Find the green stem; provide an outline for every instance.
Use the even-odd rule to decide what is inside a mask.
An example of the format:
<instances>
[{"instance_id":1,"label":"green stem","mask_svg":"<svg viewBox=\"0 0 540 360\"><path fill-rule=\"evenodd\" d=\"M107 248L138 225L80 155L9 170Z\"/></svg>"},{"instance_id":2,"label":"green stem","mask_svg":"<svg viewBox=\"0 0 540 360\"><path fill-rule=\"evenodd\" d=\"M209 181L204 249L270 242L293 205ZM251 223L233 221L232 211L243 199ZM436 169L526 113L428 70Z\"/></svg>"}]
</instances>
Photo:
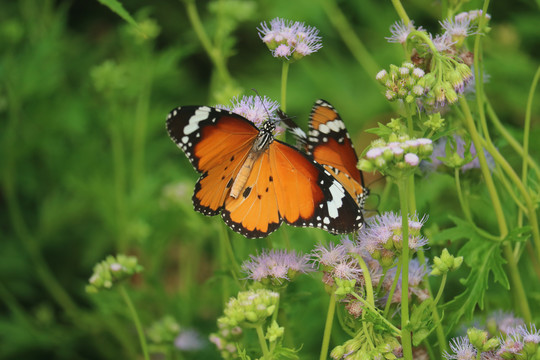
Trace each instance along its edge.
<instances>
[{"instance_id":1,"label":"green stem","mask_svg":"<svg viewBox=\"0 0 540 360\"><path fill-rule=\"evenodd\" d=\"M469 224L474 227L476 231L484 237L488 239L493 241L500 242L502 238L491 234L484 230L480 228L474 223L472 215L470 211L470 208L468 204L466 196L463 195L462 190L459 173L460 169L456 168L454 173L455 177L456 185L456 190L458 197L459 202L465 217Z\"/></svg>"},{"instance_id":2,"label":"green stem","mask_svg":"<svg viewBox=\"0 0 540 360\"><path fill-rule=\"evenodd\" d=\"M498 151L493 144L481 139L481 143L492 156L495 161L505 172L521 194L527 208L527 214L531 228L532 233L537 252L538 259L540 259L540 230L536 213L535 205L530 195L518 175L502 155Z\"/></svg>"},{"instance_id":3,"label":"green stem","mask_svg":"<svg viewBox=\"0 0 540 360\"><path fill-rule=\"evenodd\" d=\"M411 332L407 328L409 324L409 316L408 271L409 267L408 220L408 187L409 180L407 176L402 179L398 180L398 185L402 222L402 248L401 261L402 265L401 308L401 315L402 343L404 359L408 360L412 360L412 339Z\"/></svg>"},{"instance_id":4,"label":"green stem","mask_svg":"<svg viewBox=\"0 0 540 360\"><path fill-rule=\"evenodd\" d=\"M392 302L393 297L400 275L402 266L402 262L400 261L397 266L395 275L390 289L388 293L388 296L383 315L386 319L388 319L390 307Z\"/></svg>"},{"instance_id":5,"label":"green stem","mask_svg":"<svg viewBox=\"0 0 540 360\"><path fill-rule=\"evenodd\" d=\"M456 190L458 198L460 204L464 215L467 220L471 223L473 222L472 213L471 215L470 209L468 205L465 200L465 197L463 196L459 172L460 172L459 168L455 168L454 170L454 174L456 186Z\"/></svg>"},{"instance_id":6,"label":"green stem","mask_svg":"<svg viewBox=\"0 0 540 360\"><path fill-rule=\"evenodd\" d=\"M438 293L433 303L434 303L435 307L437 305L441 297L446 283L447 277L447 273L444 273L442 278Z\"/></svg>"},{"instance_id":7,"label":"green stem","mask_svg":"<svg viewBox=\"0 0 540 360\"><path fill-rule=\"evenodd\" d=\"M464 120L474 145L477 150L477 154L480 164L481 169L491 200L495 213L500 233L501 238L505 239L508 234L508 229L505 216L503 212L501 203L497 193L483 149L482 141L476 129L469 106L464 97L460 96L459 99L464 116ZM503 244L503 252L507 261L514 292L524 319L527 323L531 321L531 315L529 306L513 253L509 244ZM495 160L504 167L504 160L496 150L492 155L497 155L501 158L494 156ZM537 219L530 219L532 225ZM521 183L518 177L517 182Z\"/></svg>"},{"instance_id":8,"label":"green stem","mask_svg":"<svg viewBox=\"0 0 540 360\"><path fill-rule=\"evenodd\" d=\"M540 67L538 67L532 82L530 89L526 108L526 112L524 125L523 146L523 151L522 178L522 182L525 186L527 185L528 165L527 160L529 153L529 142L531 122L531 113L535 90L540 77Z\"/></svg>"},{"instance_id":9,"label":"green stem","mask_svg":"<svg viewBox=\"0 0 540 360\"><path fill-rule=\"evenodd\" d=\"M286 112L286 102L287 86L288 72L290 63L287 61L283 61L282 64L281 85L281 108L283 112Z\"/></svg>"},{"instance_id":10,"label":"green stem","mask_svg":"<svg viewBox=\"0 0 540 360\"><path fill-rule=\"evenodd\" d=\"M535 162L533 158L529 155L525 156L524 150L519 143L504 127L500 120L496 114L487 97L485 100L487 112L490 119L497 130L505 139L508 143L516 152L520 156L526 159L529 166L534 169L537 177L540 178L540 167Z\"/></svg>"},{"instance_id":11,"label":"green stem","mask_svg":"<svg viewBox=\"0 0 540 360\"><path fill-rule=\"evenodd\" d=\"M483 31L486 20L485 16L481 16L479 22L479 30L475 36L474 47L474 55L473 59L475 75L475 86L478 118L483 130L485 137L489 138L489 134L486 119L485 117L484 100L483 64L480 63L480 58L482 51L481 40L484 35L482 32ZM489 4L489 0L485 0L482 14L486 14Z\"/></svg>"},{"instance_id":12,"label":"green stem","mask_svg":"<svg viewBox=\"0 0 540 360\"><path fill-rule=\"evenodd\" d=\"M131 314L133 320L135 324L143 354L145 360L150 360L148 349L141 323L136 310L124 286L119 285L119 290Z\"/></svg>"},{"instance_id":13,"label":"green stem","mask_svg":"<svg viewBox=\"0 0 540 360\"><path fill-rule=\"evenodd\" d=\"M382 315L380 313L374 306L374 305L370 304L368 299L367 301L361 297L357 294L353 292L354 293L351 293L355 298L361 302L373 312L371 313L378 315L383 322L391 329L392 329L397 336L401 336L401 330L396 327L390 322Z\"/></svg>"},{"instance_id":14,"label":"green stem","mask_svg":"<svg viewBox=\"0 0 540 360\"><path fill-rule=\"evenodd\" d=\"M355 32L345 16L341 11L335 2L335 0L322 0L322 4L326 13L332 24L336 29L347 47L357 61L366 72L372 81L378 85L380 85L375 78L375 76L380 68Z\"/></svg>"},{"instance_id":15,"label":"green stem","mask_svg":"<svg viewBox=\"0 0 540 360\"><path fill-rule=\"evenodd\" d=\"M236 282L239 287L243 287L239 280L239 276L240 276L242 272L240 267L234 254L234 250L233 250L227 227L223 224L222 229L223 245L229 259L229 263L232 275Z\"/></svg>"},{"instance_id":16,"label":"green stem","mask_svg":"<svg viewBox=\"0 0 540 360\"><path fill-rule=\"evenodd\" d=\"M188 17L196 34L204 48L217 70L221 78L227 83L232 83L232 79L229 73L223 58L219 49L215 48L207 35L197 10L196 5L194 0L184 0Z\"/></svg>"},{"instance_id":17,"label":"green stem","mask_svg":"<svg viewBox=\"0 0 540 360\"><path fill-rule=\"evenodd\" d=\"M322 343L320 356L320 360L324 360L327 359L328 352L331 333L332 331L333 321L335 312L336 304L336 297L334 291L332 291L328 307L326 320L323 338Z\"/></svg>"},{"instance_id":18,"label":"green stem","mask_svg":"<svg viewBox=\"0 0 540 360\"><path fill-rule=\"evenodd\" d=\"M408 25L410 21L410 20L407 14L400 1L401 0L392 0L392 3L396 11L399 16L403 21L405 25Z\"/></svg>"},{"instance_id":19,"label":"green stem","mask_svg":"<svg viewBox=\"0 0 540 360\"><path fill-rule=\"evenodd\" d=\"M365 285L364 287L366 291L366 297L369 304L373 307L375 304L373 288L372 282L368 267L367 266L364 260L360 255L356 254L352 254L353 256L358 262L362 270L362 274L364 278Z\"/></svg>"},{"instance_id":20,"label":"green stem","mask_svg":"<svg viewBox=\"0 0 540 360\"><path fill-rule=\"evenodd\" d=\"M263 359L268 360L270 360L270 354L265 338L262 327L262 325L259 325L255 327L259 342L259 344L263 353Z\"/></svg>"}]
</instances>

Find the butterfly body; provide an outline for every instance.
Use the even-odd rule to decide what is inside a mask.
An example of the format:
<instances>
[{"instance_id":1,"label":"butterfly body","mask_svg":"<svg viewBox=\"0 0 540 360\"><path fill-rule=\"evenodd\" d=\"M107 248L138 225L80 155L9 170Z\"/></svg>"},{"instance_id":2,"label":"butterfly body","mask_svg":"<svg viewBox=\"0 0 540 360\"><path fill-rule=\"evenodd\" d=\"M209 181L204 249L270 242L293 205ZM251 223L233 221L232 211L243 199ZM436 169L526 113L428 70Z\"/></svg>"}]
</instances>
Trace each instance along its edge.
<instances>
[{"instance_id":1,"label":"butterfly body","mask_svg":"<svg viewBox=\"0 0 540 360\"><path fill-rule=\"evenodd\" d=\"M263 237L277 229L283 221L294 226L322 228L332 233L348 233L359 229L363 224L362 213L355 201L331 174L311 158L285 143L274 139L275 123L265 122L260 130L245 118L225 110L202 106L187 106L173 109L167 118L167 129L172 139L184 152L193 166L201 175L195 187L193 201L195 210L209 216L220 214L224 221L235 231L249 238Z\"/></svg>"}]
</instances>

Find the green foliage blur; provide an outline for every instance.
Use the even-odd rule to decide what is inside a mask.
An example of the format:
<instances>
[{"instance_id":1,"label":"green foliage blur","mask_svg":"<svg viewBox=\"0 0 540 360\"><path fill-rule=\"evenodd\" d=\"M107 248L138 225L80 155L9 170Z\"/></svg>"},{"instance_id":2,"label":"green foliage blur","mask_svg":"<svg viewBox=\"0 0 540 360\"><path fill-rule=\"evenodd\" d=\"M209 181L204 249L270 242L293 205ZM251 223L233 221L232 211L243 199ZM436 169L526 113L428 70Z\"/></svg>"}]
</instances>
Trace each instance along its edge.
<instances>
[{"instance_id":1,"label":"green foliage blur","mask_svg":"<svg viewBox=\"0 0 540 360\"><path fill-rule=\"evenodd\" d=\"M277 16L304 22L319 29L324 48L290 67L287 110L304 128L313 102L320 97L329 101L340 111L360 153L372 137L362 131L388 121L394 113L374 78L352 56L319 2L304 0L227 1L223 0L195 2L205 27L210 32L229 18L235 18L222 41L227 52L229 71L237 87L221 90L218 76L192 28L182 1L125 1L124 6L140 25L137 29L96 1L21 0L0 2L0 359L134 359L142 357L136 334L122 299L113 292L92 296L84 292L94 265L108 255L121 252L137 256L145 271L131 280L129 288L145 329L166 316L173 316L182 329L196 329L204 343L202 351L176 353L178 359L219 359L219 354L206 338L216 330L215 319L221 315L225 301L238 290L227 272L227 260L218 256L224 230L230 233L238 262L268 245L265 240L247 240L227 229L219 217L207 218L192 209L191 196L197 175L181 151L170 140L165 130L165 118L170 109L182 105L213 105L235 89L252 96L252 89L279 101L281 66L258 37L257 26ZM492 31L485 38L484 62L489 76L486 92L499 116L513 134L520 140L529 88L540 59L538 43L539 2L523 1L494 2L490 8ZM402 47L385 42L389 26L398 19L390 1L363 0L337 2L378 65L378 70L402 61ZM294 340L303 339L300 359L316 358L324 325L324 315L328 301L318 279L306 276L292 285L294 298L282 300L289 318L287 330ZM457 199L450 197L453 178L435 173L419 184L417 208L431 217L427 227L451 226L449 215L460 214ZM270 237L278 245L286 235L297 250L309 252L316 243L333 237L319 230L284 227ZM439 29L440 3L428 0L403 1L412 20L430 30ZM539 100L532 105L531 157L540 158ZM511 298L498 296L500 284L490 286L484 310L510 307ZM446 301L464 291L457 276L450 283ZM376 195L367 208L377 211L395 209L397 198L379 208ZM373 194L380 192L382 181L367 176ZM503 155L508 145L504 140L493 139ZM443 241L431 245L434 255L447 245ZM341 343L347 334L335 331L336 343ZM481 8L480 1L469 1L467 8ZM229 3L229 14L219 7Z\"/></svg>"}]
</instances>

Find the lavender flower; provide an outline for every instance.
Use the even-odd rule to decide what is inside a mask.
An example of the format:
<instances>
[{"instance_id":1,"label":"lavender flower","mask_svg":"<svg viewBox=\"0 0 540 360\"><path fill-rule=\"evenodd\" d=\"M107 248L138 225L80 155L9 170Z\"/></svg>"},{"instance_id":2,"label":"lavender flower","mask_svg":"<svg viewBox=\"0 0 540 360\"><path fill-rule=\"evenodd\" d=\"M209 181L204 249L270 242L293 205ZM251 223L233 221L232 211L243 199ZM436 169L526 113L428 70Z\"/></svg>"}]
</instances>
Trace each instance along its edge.
<instances>
[{"instance_id":1,"label":"lavender flower","mask_svg":"<svg viewBox=\"0 0 540 360\"><path fill-rule=\"evenodd\" d=\"M344 260L335 265L332 272L334 277L347 280L357 279L361 275L362 271L359 267L357 261L352 259L347 259L349 260Z\"/></svg>"},{"instance_id":2,"label":"lavender flower","mask_svg":"<svg viewBox=\"0 0 540 360\"><path fill-rule=\"evenodd\" d=\"M347 251L347 247L342 244L337 245L333 243L330 243L327 248L322 245L319 245L313 250L312 255L313 260L326 267L332 267L345 260L348 258Z\"/></svg>"},{"instance_id":3,"label":"lavender flower","mask_svg":"<svg viewBox=\"0 0 540 360\"><path fill-rule=\"evenodd\" d=\"M497 311L490 316L487 321L490 332L494 333L498 331L508 334L515 332L520 327L524 326L525 324L524 320L520 318L514 316L514 314L510 312ZM492 325L496 326L495 330Z\"/></svg>"},{"instance_id":4,"label":"lavender flower","mask_svg":"<svg viewBox=\"0 0 540 360\"><path fill-rule=\"evenodd\" d=\"M451 354L447 352L442 355L448 360L472 360L476 359L476 351L473 346L469 341L470 340L466 337L453 338L450 344L450 349L455 354Z\"/></svg>"},{"instance_id":5,"label":"lavender flower","mask_svg":"<svg viewBox=\"0 0 540 360\"><path fill-rule=\"evenodd\" d=\"M536 330L536 325L532 324L530 324L530 331L526 326L522 325L518 326L517 330L518 330L519 334L523 337L523 341L526 343L530 343L539 344L540 342L540 330Z\"/></svg>"},{"instance_id":6,"label":"lavender flower","mask_svg":"<svg viewBox=\"0 0 540 360\"><path fill-rule=\"evenodd\" d=\"M256 256L250 255L251 260L245 261L242 265L242 269L248 274L248 278L257 281L261 281L265 279L275 280L279 283L283 280L289 281L294 276L299 273L306 273L313 270L309 262L309 256L298 254L294 251L288 252L284 250L274 250L268 251L264 250L261 254Z\"/></svg>"},{"instance_id":7,"label":"lavender flower","mask_svg":"<svg viewBox=\"0 0 540 360\"><path fill-rule=\"evenodd\" d=\"M281 120L275 111L280 107L279 103L265 96L262 97L258 96L242 96L242 98L235 97L231 101L231 105L216 105L216 108L225 109L242 116L254 123L258 128L266 121L277 122ZM278 126L275 131L275 134L280 134L284 132L283 128Z\"/></svg>"},{"instance_id":8,"label":"lavender flower","mask_svg":"<svg viewBox=\"0 0 540 360\"><path fill-rule=\"evenodd\" d=\"M389 37L385 37L386 40L391 43L398 43L403 44L406 42L407 38L411 32L415 30L414 23L412 20L406 26L403 20L399 20L401 21L396 22L390 26L390 31L393 35ZM421 27L417 30L421 31L422 29Z\"/></svg>"},{"instance_id":9,"label":"lavender flower","mask_svg":"<svg viewBox=\"0 0 540 360\"><path fill-rule=\"evenodd\" d=\"M258 29L259 36L272 52L274 57L288 59L292 56L296 59L312 54L322 48L321 39L319 35L319 30L314 27L311 27L299 22L295 22L279 18L276 18L270 21L270 27L263 21Z\"/></svg>"},{"instance_id":10,"label":"lavender flower","mask_svg":"<svg viewBox=\"0 0 540 360\"><path fill-rule=\"evenodd\" d=\"M455 151L457 156L459 156L459 163L451 159L447 159L445 162L448 166L453 164L457 166L462 165L461 167L462 173L472 169L480 169L480 164L474 144L471 144L469 150L473 160L463 165L461 164L465 156L465 149L466 143L460 135L454 135L453 138L456 145ZM429 164L425 162L422 163L422 168L429 171L429 169L433 171L444 162L439 159L446 159L446 149L447 137L439 139L433 148L433 152L430 157L431 163ZM489 167L492 171L495 165L493 157L489 153L484 150L484 153Z\"/></svg>"},{"instance_id":11,"label":"lavender flower","mask_svg":"<svg viewBox=\"0 0 540 360\"><path fill-rule=\"evenodd\" d=\"M455 44L450 35L446 33L442 35L437 35L433 38L430 33L430 37L434 45L438 52L449 52L453 51L453 45Z\"/></svg>"},{"instance_id":12,"label":"lavender flower","mask_svg":"<svg viewBox=\"0 0 540 360\"><path fill-rule=\"evenodd\" d=\"M460 38L464 38L471 35L476 34L472 29L471 22L469 18L461 17L456 17L453 19L447 19L440 23L442 27L445 31L445 34L447 34L453 39Z\"/></svg>"},{"instance_id":13,"label":"lavender flower","mask_svg":"<svg viewBox=\"0 0 540 360\"><path fill-rule=\"evenodd\" d=\"M196 331L192 329L188 329L180 332L174 341L174 344L177 349L184 351L195 351L203 348L204 344L200 334Z\"/></svg>"},{"instance_id":14,"label":"lavender flower","mask_svg":"<svg viewBox=\"0 0 540 360\"><path fill-rule=\"evenodd\" d=\"M402 240L402 221L400 215L392 212L388 212L368 219L365 227L358 233L358 245L360 249L367 252L376 259L380 259L382 250L400 251ZM409 216L409 248L414 251L427 244L427 239L420 235L420 231L422 227L427 219L427 215L419 219L417 215Z\"/></svg>"}]
</instances>

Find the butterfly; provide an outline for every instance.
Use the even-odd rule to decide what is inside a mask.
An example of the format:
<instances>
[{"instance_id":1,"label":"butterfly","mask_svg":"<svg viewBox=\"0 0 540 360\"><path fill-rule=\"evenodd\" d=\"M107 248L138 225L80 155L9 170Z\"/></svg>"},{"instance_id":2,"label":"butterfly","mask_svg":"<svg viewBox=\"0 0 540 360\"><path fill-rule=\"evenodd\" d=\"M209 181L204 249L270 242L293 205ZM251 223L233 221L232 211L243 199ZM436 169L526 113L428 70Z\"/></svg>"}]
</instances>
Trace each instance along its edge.
<instances>
[{"instance_id":1,"label":"butterfly","mask_svg":"<svg viewBox=\"0 0 540 360\"><path fill-rule=\"evenodd\" d=\"M336 179L344 186L347 191L356 201L361 210L363 210L366 199L369 194L369 190L365 185L362 172L357 168L358 158L349 134L343 121L334 107L329 103L324 100L320 99L315 102L310 114L308 136L294 122L288 121L281 115L285 124L297 139L299 146L305 148L307 153L311 156L320 164Z\"/></svg>"},{"instance_id":2,"label":"butterfly","mask_svg":"<svg viewBox=\"0 0 540 360\"><path fill-rule=\"evenodd\" d=\"M220 214L225 223L233 230L249 238L264 237L279 228L282 222L295 226L320 228L334 234L349 233L357 230L364 225L362 211L340 182L333 177L330 172L308 155L285 143L274 138L275 122L267 121L258 128L246 118L226 110L204 106L186 106L173 109L168 115L166 125L170 137L185 154L197 172L202 174L196 184L192 200L196 211L208 216L214 216Z\"/></svg>"}]
</instances>

